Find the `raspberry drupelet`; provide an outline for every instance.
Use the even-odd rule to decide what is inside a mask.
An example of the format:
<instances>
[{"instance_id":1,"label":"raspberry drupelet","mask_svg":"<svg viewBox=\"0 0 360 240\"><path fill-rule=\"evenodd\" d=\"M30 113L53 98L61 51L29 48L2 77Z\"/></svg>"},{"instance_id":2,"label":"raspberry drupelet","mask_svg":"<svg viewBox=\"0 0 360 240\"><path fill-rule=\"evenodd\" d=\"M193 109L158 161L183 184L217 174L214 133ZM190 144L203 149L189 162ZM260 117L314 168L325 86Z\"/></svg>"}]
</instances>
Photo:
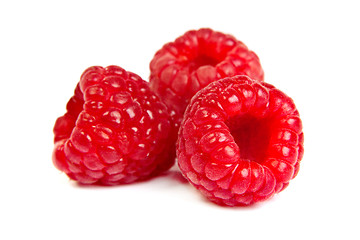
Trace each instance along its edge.
<instances>
[{"instance_id":1,"label":"raspberry drupelet","mask_svg":"<svg viewBox=\"0 0 360 240\"><path fill-rule=\"evenodd\" d=\"M198 92L192 99L186 110L177 141L177 154L179 167L186 179L206 197L217 204L230 206L247 205L266 200L287 187L290 181L297 175L304 150L303 145L304 138L300 116L292 99L282 92L269 84L252 80L246 76L234 76L214 82Z\"/></svg>"},{"instance_id":2,"label":"raspberry drupelet","mask_svg":"<svg viewBox=\"0 0 360 240\"><path fill-rule=\"evenodd\" d=\"M175 157L175 138L174 125L170 118L168 109L149 88L147 83L134 73L128 72L117 66L99 67L95 66L89 68L83 73L72 97L67 104L67 112L56 120L54 128L54 137L55 146L53 154L53 163L60 170L64 172L72 179L84 184L92 184L111 185L127 183L146 179L156 175L168 169L173 165Z\"/></svg>"},{"instance_id":3,"label":"raspberry drupelet","mask_svg":"<svg viewBox=\"0 0 360 240\"><path fill-rule=\"evenodd\" d=\"M232 36L206 28L196 30L192 30L179 37L173 42L165 44L154 56L150 64L150 87L165 103L172 111L172 114L176 124L179 125L186 107L193 95L199 90L215 80L236 75L246 75L255 80L263 81L264 75L259 59L256 54L248 49L246 45Z\"/></svg>"}]
</instances>

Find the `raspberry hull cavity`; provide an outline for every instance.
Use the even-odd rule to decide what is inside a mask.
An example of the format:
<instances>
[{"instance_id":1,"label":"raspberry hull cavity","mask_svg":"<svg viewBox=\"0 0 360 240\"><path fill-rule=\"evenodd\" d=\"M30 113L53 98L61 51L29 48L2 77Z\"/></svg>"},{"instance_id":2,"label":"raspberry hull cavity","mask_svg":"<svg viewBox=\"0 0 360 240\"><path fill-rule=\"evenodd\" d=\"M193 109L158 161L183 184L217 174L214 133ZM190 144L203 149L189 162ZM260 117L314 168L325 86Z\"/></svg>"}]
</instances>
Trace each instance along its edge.
<instances>
[{"instance_id":1,"label":"raspberry hull cavity","mask_svg":"<svg viewBox=\"0 0 360 240\"><path fill-rule=\"evenodd\" d=\"M173 112L175 123L180 124L185 109L191 98L196 92L210 83L221 78L239 75L246 75L253 79L263 81L264 74L259 59L256 54L248 49L247 46L230 35L208 29L200 29L186 32L183 36L181 36L174 41L166 44L155 55L150 64L150 86L162 99Z\"/></svg>"},{"instance_id":2,"label":"raspberry hull cavity","mask_svg":"<svg viewBox=\"0 0 360 240\"><path fill-rule=\"evenodd\" d=\"M53 162L56 167L67 174L70 178L83 184L90 184L113 185L133 182L152 177L168 169L173 165L175 155L174 144L175 140L174 125L170 118L168 108L150 90L147 83L134 73L128 72L117 66L99 67L95 66L89 68L83 73L72 97L67 104L67 112L56 120L54 128L54 137L55 147L53 153Z\"/></svg>"},{"instance_id":3,"label":"raspberry hull cavity","mask_svg":"<svg viewBox=\"0 0 360 240\"><path fill-rule=\"evenodd\" d=\"M272 85L252 80L246 76L236 76L226 78L210 84L195 95L186 110L177 141L177 154L179 167L184 177L208 199L220 205L233 206L248 205L271 198L275 194L280 192L287 187L291 179L295 178L299 170L299 165L303 155L303 143L304 139L300 117L293 100Z\"/></svg>"}]
</instances>

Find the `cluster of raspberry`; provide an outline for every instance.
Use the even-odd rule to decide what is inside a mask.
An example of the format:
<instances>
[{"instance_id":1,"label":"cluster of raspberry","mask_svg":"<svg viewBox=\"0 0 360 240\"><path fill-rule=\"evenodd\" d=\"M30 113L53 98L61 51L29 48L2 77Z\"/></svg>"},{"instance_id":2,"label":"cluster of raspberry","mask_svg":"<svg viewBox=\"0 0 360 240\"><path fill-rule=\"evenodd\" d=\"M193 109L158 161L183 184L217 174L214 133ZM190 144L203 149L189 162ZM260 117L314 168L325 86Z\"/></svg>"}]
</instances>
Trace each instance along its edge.
<instances>
[{"instance_id":1,"label":"cluster of raspberry","mask_svg":"<svg viewBox=\"0 0 360 240\"><path fill-rule=\"evenodd\" d=\"M155 55L150 64L150 77L148 83L135 74L117 66L101 67L97 66L91 67L84 71L75 89L73 97L68 101L66 113L57 119L54 126L55 144L52 160L56 168L67 174L69 178L83 184L111 185L128 184L137 181L145 181L166 171L174 165L176 159L180 170L185 178L208 199L216 204L228 206L244 206L268 199L286 188L291 180L297 175L304 150L303 145L304 140L300 116L292 99L270 84L264 82L264 74L258 56L243 43L230 35L204 28L189 31L172 42L166 44Z\"/></svg>"}]
</instances>

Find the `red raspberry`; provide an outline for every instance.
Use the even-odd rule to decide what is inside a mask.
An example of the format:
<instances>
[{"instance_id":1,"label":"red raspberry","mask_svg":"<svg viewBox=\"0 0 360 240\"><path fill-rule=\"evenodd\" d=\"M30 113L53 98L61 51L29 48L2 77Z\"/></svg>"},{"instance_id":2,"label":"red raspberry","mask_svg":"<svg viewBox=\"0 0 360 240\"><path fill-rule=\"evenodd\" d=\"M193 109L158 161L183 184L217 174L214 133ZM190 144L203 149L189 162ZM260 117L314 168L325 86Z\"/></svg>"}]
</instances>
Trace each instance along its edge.
<instances>
[{"instance_id":1,"label":"red raspberry","mask_svg":"<svg viewBox=\"0 0 360 240\"><path fill-rule=\"evenodd\" d=\"M223 79L210 84L195 95L186 110L179 134L177 145L177 154L179 167L185 177L206 197L217 204L233 206L238 205L247 205L270 198L274 194L282 191L297 174L303 154L303 139L302 124L297 110L292 99L270 84L254 81L246 76L236 76Z\"/></svg>"},{"instance_id":2,"label":"red raspberry","mask_svg":"<svg viewBox=\"0 0 360 240\"><path fill-rule=\"evenodd\" d=\"M54 127L55 143L53 158L54 165L60 170L64 172L72 179L84 184L98 184L111 185L132 182L150 177L165 171L173 165L175 155L173 126L167 108L150 90L147 83L135 74L116 66L110 66L105 68L99 67L90 67L82 75L80 81L75 90L74 96L70 99L67 105L67 114L57 119Z\"/></svg>"},{"instance_id":3,"label":"red raspberry","mask_svg":"<svg viewBox=\"0 0 360 240\"><path fill-rule=\"evenodd\" d=\"M236 75L247 75L253 79L263 81L263 71L260 64L259 59L255 53L251 51L241 42L230 35L208 29L201 29L186 32L184 35L179 37L173 42L165 44L155 55L150 64L150 88L158 94L169 108L173 110L174 118L178 125L181 121L184 111L192 96L199 90L215 80Z\"/></svg>"}]
</instances>

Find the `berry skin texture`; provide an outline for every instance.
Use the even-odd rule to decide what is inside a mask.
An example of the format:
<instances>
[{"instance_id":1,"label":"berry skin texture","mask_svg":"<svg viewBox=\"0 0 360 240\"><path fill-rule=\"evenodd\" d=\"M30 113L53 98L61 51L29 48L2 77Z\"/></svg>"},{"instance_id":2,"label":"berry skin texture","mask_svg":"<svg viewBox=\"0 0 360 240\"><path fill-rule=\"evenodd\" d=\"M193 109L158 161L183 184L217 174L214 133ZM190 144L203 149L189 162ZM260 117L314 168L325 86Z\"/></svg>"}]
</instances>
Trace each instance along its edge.
<instances>
[{"instance_id":1,"label":"berry skin texture","mask_svg":"<svg viewBox=\"0 0 360 240\"><path fill-rule=\"evenodd\" d=\"M192 99L186 110L177 141L177 155L179 167L184 177L208 199L220 205L231 206L239 206L248 205L271 198L275 193L279 193L288 186L290 180L297 175L304 150L303 145L304 139L301 120L293 100L270 84L252 80L246 76L233 76L214 82L198 92Z\"/></svg>"},{"instance_id":2,"label":"berry skin texture","mask_svg":"<svg viewBox=\"0 0 360 240\"><path fill-rule=\"evenodd\" d=\"M53 154L53 162L56 167L67 174L70 178L83 184L89 184L110 185L123 184L146 179L156 175L168 169L173 165L175 157L175 142L174 125L171 120L168 109L149 88L147 83L134 73L128 72L117 66L99 67L95 66L89 68L83 73L72 97L67 104L67 112L57 119L54 127L55 143Z\"/></svg>"},{"instance_id":3,"label":"berry skin texture","mask_svg":"<svg viewBox=\"0 0 360 240\"><path fill-rule=\"evenodd\" d=\"M258 56L247 48L247 46L230 35L215 31L207 28L196 30L192 30L179 37L173 42L165 44L154 56L150 64L150 87L165 103L173 112L172 114L177 125L181 122L182 117L187 105L190 101L192 96L199 90L216 80L226 77L238 75L246 75L255 80L263 81L264 75Z\"/></svg>"}]
</instances>

